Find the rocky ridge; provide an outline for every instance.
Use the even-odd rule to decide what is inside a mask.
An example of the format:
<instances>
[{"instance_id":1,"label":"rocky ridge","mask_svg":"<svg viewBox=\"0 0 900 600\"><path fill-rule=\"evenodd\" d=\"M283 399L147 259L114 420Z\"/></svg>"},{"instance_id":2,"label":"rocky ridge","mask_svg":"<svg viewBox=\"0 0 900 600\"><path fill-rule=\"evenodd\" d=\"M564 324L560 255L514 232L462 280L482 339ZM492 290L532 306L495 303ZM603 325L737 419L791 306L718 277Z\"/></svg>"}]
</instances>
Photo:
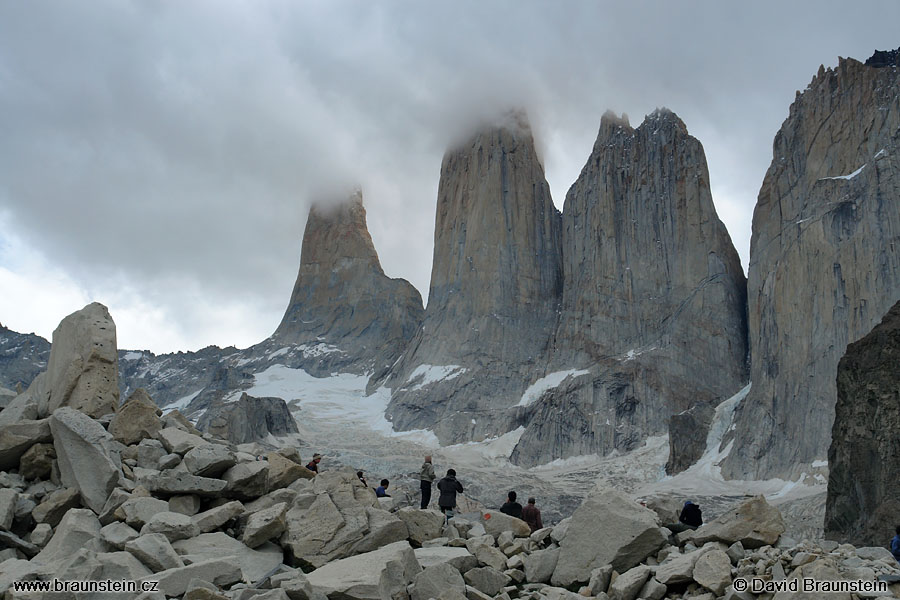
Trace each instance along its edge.
<instances>
[{"instance_id":1,"label":"rocky ridge","mask_svg":"<svg viewBox=\"0 0 900 600\"><path fill-rule=\"evenodd\" d=\"M897 516L900 512L900 484L896 475L900 470L900 454L895 433L900 429L900 386L897 381L900 370L900 301L886 313L879 325L863 338L849 345L838 366L836 411L829 454L829 479L825 518L825 535L831 538L845 540L855 544L878 545L885 543L896 526Z\"/></svg>"},{"instance_id":2,"label":"rocky ridge","mask_svg":"<svg viewBox=\"0 0 900 600\"><path fill-rule=\"evenodd\" d=\"M560 216L553 204L527 119L520 113L512 113L503 125L484 128L458 147L447 151L442 162L436 214L434 258L428 304L423 325L385 384L393 390L387 414L397 430L430 428L444 444L496 436L512 429L508 408L516 403L527 386L529 375L544 357L555 322L561 282L560 245Z\"/></svg>"},{"instance_id":3,"label":"rocky ridge","mask_svg":"<svg viewBox=\"0 0 900 600\"><path fill-rule=\"evenodd\" d=\"M563 212L563 282L561 310L545 374L575 372L521 409L525 430L511 458L518 464L531 465L574 455L632 450L649 435L670 433L670 474L685 469L702 454L713 408L746 384L746 284L737 253L713 206L704 149L675 114L663 108L648 116L636 130L611 112L604 114L591 156L568 193ZM689 411L694 417L689 437L681 434L683 428L670 428L670 420Z\"/></svg>"},{"instance_id":4,"label":"rocky ridge","mask_svg":"<svg viewBox=\"0 0 900 600\"><path fill-rule=\"evenodd\" d=\"M773 160L761 188L753 220L748 284L752 390L737 412L733 449L723 465L723 474L735 479L790 478L815 472L813 462L826 460L836 400L835 371L848 343L865 335L900 297L900 177L900 68L872 68L852 59L841 59L836 69L822 68L791 106L790 113L775 138Z\"/></svg>"}]
</instances>

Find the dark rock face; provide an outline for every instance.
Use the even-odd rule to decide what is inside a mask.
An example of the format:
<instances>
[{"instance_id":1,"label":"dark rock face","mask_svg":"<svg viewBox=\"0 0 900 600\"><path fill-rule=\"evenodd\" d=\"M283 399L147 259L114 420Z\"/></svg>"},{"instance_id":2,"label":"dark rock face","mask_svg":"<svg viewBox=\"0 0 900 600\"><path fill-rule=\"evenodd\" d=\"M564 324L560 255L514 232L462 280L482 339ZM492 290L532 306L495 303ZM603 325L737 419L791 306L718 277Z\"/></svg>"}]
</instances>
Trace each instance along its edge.
<instances>
[{"instance_id":1,"label":"dark rock face","mask_svg":"<svg viewBox=\"0 0 900 600\"><path fill-rule=\"evenodd\" d=\"M258 398L243 393L239 400L231 402L216 402L203 413L197 424L198 429L211 434L215 437L227 440L237 444L246 443L263 439L270 434L277 436L292 433L298 433L298 428L284 400L272 397Z\"/></svg>"},{"instance_id":2,"label":"dark rock face","mask_svg":"<svg viewBox=\"0 0 900 600\"><path fill-rule=\"evenodd\" d=\"M21 334L4 327L0 327L0 386L14 391L19 384L23 390L27 388L38 374L47 369L50 353L50 343L45 339L34 334Z\"/></svg>"},{"instance_id":3,"label":"dark rock face","mask_svg":"<svg viewBox=\"0 0 900 600\"><path fill-rule=\"evenodd\" d=\"M900 48L887 51L880 51L876 50L870 58L866 60L865 65L877 68L894 67L900 67Z\"/></svg>"},{"instance_id":4,"label":"dark rock face","mask_svg":"<svg viewBox=\"0 0 900 600\"><path fill-rule=\"evenodd\" d=\"M900 378L900 301L890 309L878 326L862 339L849 345L837 368L837 399L831 445L828 455L830 469L826 504L825 533L828 538L861 546L883 546L892 536L900 510L900 437Z\"/></svg>"},{"instance_id":5,"label":"dark rock face","mask_svg":"<svg viewBox=\"0 0 900 600\"><path fill-rule=\"evenodd\" d=\"M725 476L740 479L796 476L809 471L812 462L826 458L834 416L836 393L834 373L847 345L869 331L900 296L900 69L868 67L852 59L842 59L836 69L821 69L804 92L799 93L774 142L774 158L763 183L754 212L748 284L752 390L737 412L734 448L722 466Z\"/></svg>"},{"instance_id":6,"label":"dark rock face","mask_svg":"<svg viewBox=\"0 0 900 600\"><path fill-rule=\"evenodd\" d=\"M330 373L337 370L381 374L397 360L404 348L419 328L423 315L422 300L417 290L405 280L388 278L383 271L366 225L366 213L362 203L362 194L358 191L347 201L335 206L315 206L311 208L303 238L300 269L284 318L272 337L273 343L303 346L310 372Z\"/></svg>"},{"instance_id":7,"label":"dark rock face","mask_svg":"<svg viewBox=\"0 0 900 600\"><path fill-rule=\"evenodd\" d=\"M447 152L443 160L437 201L434 259L425 322L387 383L394 390L387 413L397 430L431 427L444 444L507 432L511 424L507 409L518 401L537 362L545 356L555 323L561 283L560 215L554 207L528 123L521 114L512 114L505 125L483 129L459 147Z\"/></svg>"},{"instance_id":8,"label":"dark rock face","mask_svg":"<svg viewBox=\"0 0 900 600\"><path fill-rule=\"evenodd\" d=\"M666 433L670 417L698 406L696 414L710 415L713 407L739 390L746 381L746 302L745 281L737 252L716 213L710 193L708 171L702 146L673 112L661 110L651 114L637 130L611 113L604 115L591 156L567 196L563 214L564 283L561 310L547 372L581 369L525 407L521 418L527 427L512 456L515 463L529 465L579 454L633 449L649 435ZM674 448L693 447L669 466L681 471L704 446L708 419L697 419L695 431L677 425L669 430Z\"/></svg>"},{"instance_id":9,"label":"dark rock face","mask_svg":"<svg viewBox=\"0 0 900 600\"><path fill-rule=\"evenodd\" d=\"M707 436L711 422L715 412L714 408L707 404L696 404L692 408L672 416L669 427L669 458L666 465L666 472L670 474L678 473L685 470L701 458L706 448Z\"/></svg>"}]
</instances>

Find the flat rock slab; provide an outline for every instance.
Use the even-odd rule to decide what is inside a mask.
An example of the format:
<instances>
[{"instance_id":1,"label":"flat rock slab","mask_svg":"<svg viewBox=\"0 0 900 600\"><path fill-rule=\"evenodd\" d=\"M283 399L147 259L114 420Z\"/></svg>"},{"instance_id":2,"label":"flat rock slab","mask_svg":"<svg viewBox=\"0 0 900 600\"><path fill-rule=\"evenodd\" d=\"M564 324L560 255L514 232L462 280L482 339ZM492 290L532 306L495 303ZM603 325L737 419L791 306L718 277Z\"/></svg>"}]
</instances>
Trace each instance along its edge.
<instances>
[{"instance_id":1,"label":"flat rock slab","mask_svg":"<svg viewBox=\"0 0 900 600\"><path fill-rule=\"evenodd\" d=\"M144 579L159 581L159 591L170 597L182 596L186 591L192 579L200 579L221 587L230 585L241 580L241 569L237 563L236 557L226 555L217 558L201 561L185 566L158 572Z\"/></svg>"},{"instance_id":2,"label":"flat rock slab","mask_svg":"<svg viewBox=\"0 0 900 600\"><path fill-rule=\"evenodd\" d=\"M422 567L426 568L440 564L448 563L462 573L478 566L477 559L466 548L460 547L451 547L441 546L439 547L426 547L415 549L414 552L417 560Z\"/></svg>"},{"instance_id":3,"label":"flat rock slab","mask_svg":"<svg viewBox=\"0 0 900 600\"><path fill-rule=\"evenodd\" d=\"M382 600L386 598L402 598L406 593L406 586L410 584L421 569L413 551L407 542L396 542L371 552L331 562L308 574L307 578L314 589L331 597L341 596L363 600Z\"/></svg>"},{"instance_id":4,"label":"flat rock slab","mask_svg":"<svg viewBox=\"0 0 900 600\"><path fill-rule=\"evenodd\" d=\"M165 495L176 495L193 494L204 497L219 496L228 484L224 480L197 476L184 472L177 472L167 471L157 475L138 481L150 491Z\"/></svg>"},{"instance_id":5,"label":"flat rock slab","mask_svg":"<svg viewBox=\"0 0 900 600\"><path fill-rule=\"evenodd\" d=\"M185 562L194 562L216 558L225 555L234 556L234 562L241 568L241 579L247 583L255 583L283 561L283 553L280 547L270 543L265 544L255 549L248 548L245 544L221 532L202 534L193 538L176 541L172 545Z\"/></svg>"},{"instance_id":6,"label":"flat rock slab","mask_svg":"<svg viewBox=\"0 0 900 600\"><path fill-rule=\"evenodd\" d=\"M710 541L718 541L730 544L740 541L744 548L758 548L765 545L773 545L786 528L780 511L768 503L763 496L757 496L740 505L736 510L726 513L696 530L692 539L695 545L700 546Z\"/></svg>"}]
</instances>

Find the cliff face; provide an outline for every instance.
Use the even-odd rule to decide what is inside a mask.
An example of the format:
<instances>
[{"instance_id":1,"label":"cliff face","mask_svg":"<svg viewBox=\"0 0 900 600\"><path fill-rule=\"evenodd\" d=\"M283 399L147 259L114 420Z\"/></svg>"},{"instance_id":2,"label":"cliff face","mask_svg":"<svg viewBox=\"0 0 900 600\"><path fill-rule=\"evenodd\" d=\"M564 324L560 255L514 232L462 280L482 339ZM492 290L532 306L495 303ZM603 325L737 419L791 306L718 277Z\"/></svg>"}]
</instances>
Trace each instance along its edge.
<instances>
[{"instance_id":1,"label":"cliff face","mask_svg":"<svg viewBox=\"0 0 900 600\"><path fill-rule=\"evenodd\" d=\"M470 440L507 431L510 424L506 409L520 397L534 364L545 355L555 322L561 282L560 217L552 202L528 123L522 115L514 114L504 126L487 128L444 156L439 187L435 231L435 247L428 305L422 329L388 381L394 392L387 412L397 429L432 428L443 443Z\"/></svg>"},{"instance_id":2,"label":"cliff face","mask_svg":"<svg viewBox=\"0 0 900 600\"><path fill-rule=\"evenodd\" d=\"M329 373L338 370L380 374L395 362L420 325L423 315L421 296L406 280L388 278L383 271L366 225L366 216L361 193L357 192L346 202L332 206L313 206L310 211L303 239L299 272L284 318L271 338L272 346L302 345L305 359L302 366L311 372Z\"/></svg>"},{"instance_id":3,"label":"cliff face","mask_svg":"<svg viewBox=\"0 0 900 600\"><path fill-rule=\"evenodd\" d=\"M573 369L572 375L527 406L520 417L528 425L512 457L519 464L532 464L583 453L631 449L649 435L666 433L671 416L693 408L696 415L710 415L711 408L740 389L746 381L746 302L745 281L739 258L713 205L705 156L700 142L689 135L683 122L671 111L661 110L651 114L637 130L611 113L604 115L592 154L566 198L563 214L563 292L561 310L548 370L561 374ZM672 471L684 469L696 453L698 443L704 444L708 418L693 421L703 429L686 435L685 427L672 428Z\"/></svg>"},{"instance_id":4,"label":"cliff face","mask_svg":"<svg viewBox=\"0 0 900 600\"><path fill-rule=\"evenodd\" d=\"M804 92L799 93L776 137L773 161L765 177L754 213L748 285L752 391L736 412L737 424L733 449L723 466L724 475L735 478L793 477L810 470L810 463L827 457L836 396L834 372L848 344L867 333L900 295L900 68L866 66L853 59L841 59L836 69L821 69Z\"/></svg>"},{"instance_id":5,"label":"cliff face","mask_svg":"<svg viewBox=\"0 0 900 600\"><path fill-rule=\"evenodd\" d=\"M829 475L824 532L830 538L860 546L883 546L896 526L896 518L900 510L900 447L897 442L897 433L900 429L900 385L897 380L900 369L900 301L872 331L862 339L849 345L846 353L839 363L837 373L837 399L831 445L828 453Z\"/></svg>"}]
</instances>

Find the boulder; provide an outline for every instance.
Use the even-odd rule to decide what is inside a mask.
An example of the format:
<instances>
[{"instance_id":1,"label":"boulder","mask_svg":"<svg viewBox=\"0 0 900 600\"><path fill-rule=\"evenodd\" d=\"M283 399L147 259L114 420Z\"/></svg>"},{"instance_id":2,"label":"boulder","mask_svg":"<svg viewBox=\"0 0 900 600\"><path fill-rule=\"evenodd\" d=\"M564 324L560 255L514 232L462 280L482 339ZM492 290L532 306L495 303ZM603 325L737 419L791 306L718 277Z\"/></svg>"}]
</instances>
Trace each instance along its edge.
<instances>
[{"instance_id":1,"label":"boulder","mask_svg":"<svg viewBox=\"0 0 900 600\"><path fill-rule=\"evenodd\" d=\"M610 600L635 600L651 574L651 569L645 565L639 565L621 574L613 581L609 587L608 593Z\"/></svg>"},{"instance_id":2,"label":"boulder","mask_svg":"<svg viewBox=\"0 0 900 600\"><path fill-rule=\"evenodd\" d=\"M123 520L130 526L140 529L156 515L161 513L168 512L168 503L153 497L133 497L124 501L116 510L114 515Z\"/></svg>"},{"instance_id":3,"label":"boulder","mask_svg":"<svg viewBox=\"0 0 900 600\"><path fill-rule=\"evenodd\" d=\"M330 562L310 573L307 577L314 590L324 593L331 597L342 597L363 600L404 600L408 598L407 587L422 569L416 560L413 550L406 541L393 543L371 552Z\"/></svg>"},{"instance_id":4,"label":"boulder","mask_svg":"<svg viewBox=\"0 0 900 600\"><path fill-rule=\"evenodd\" d=\"M189 495L179 495L170 497L168 501L168 511L175 512L191 516L196 515L199 511L201 504L200 498L195 495L191 494Z\"/></svg>"},{"instance_id":5,"label":"boulder","mask_svg":"<svg viewBox=\"0 0 900 600\"><path fill-rule=\"evenodd\" d=\"M0 529L10 530L15 514L15 508L20 494L15 490L7 488L5 489L0 489Z\"/></svg>"},{"instance_id":6,"label":"boulder","mask_svg":"<svg viewBox=\"0 0 900 600\"><path fill-rule=\"evenodd\" d=\"M167 537L160 533L147 533L129 541L124 545L124 549L133 555L155 572L182 567L184 563L175 551Z\"/></svg>"},{"instance_id":7,"label":"boulder","mask_svg":"<svg viewBox=\"0 0 900 600\"><path fill-rule=\"evenodd\" d=\"M226 490L227 494L240 500L254 499L265 494L268 477L268 465L264 460L237 464L226 471L222 476L227 485Z\"/></svg>"},{"instance_id":8,"label":"boulder","mask_svg":"<svg viewBox=\"0 0 900 600\"><path fill-rule=\"evenodd\" d=\"M605 565L605 566L592 570L588 586L591 595L597 596L606 592L610 582L613 569L611 565Z\"/></svg>"},{"instance_id":9,"label":"boulder","mask_svg":"<svg viewBox=\"0 0 900 600\"><path fill-rule=\"evenodd\" d=\"M481 564L488 566L500 571L506 569L507 556L495 547L484 545L480 545L475 548L474 555Z\"/></svg>"},{"instance_id":10,"label":"boulder","mask_svg":"<svg viewBox=\"0 0 900 600\"><path fill-rule=\"evenodd\" d=\"M38 547L43 547L51 538L53 534L52 527L46 523L38 523L28 536L30 542Z\"/></svg>"},{"instance_id":11,"label":"boulder","mask_svg":"<svg viewBox=\"0 0 900 600\"><path fill-rule=\"evenodd\" d=\"M549 583L558 563L560 552L559 547L554 547L531 553L522 559L526 578L529 583Z\"/></svg>"},{"instance_id":12,"label":"boulder","mask_svg":"<svg viewBox=\"0 0 900 600\"><path fill-rule=\"evenodd\" d=\"M415 555L417 560L422 567L427 568L439 564L447 563L462 573L478 566L478 560L466 548L439 546L437 547L426 547L415 549Z\"/></svg>"},{"instance_id":13,"label":"boulder","mask_svg":"<svg viewBox=\"0 0 900 600\"><path fill-rule=\"evenodd\" d=\"M740 505L737 509L726 512L714 520L703 525L694 532L693 543L698 546L710 541L718 541L728 544L740 541L744 548L756 548L766 545L773 545L785 530L785 525L779 510L770 505L761 494Z\"/></svg>"},{"instance_id":14,"label":"boulder","mask_svg":"<svg viewBox=\"0 0 900 600\"><path fill-rule=\"evenodd\" d=\"M279 436L298 432L296 423L284 399L275 397L257 398L243 392L237 401L214 401L200 417L197 424L200 430L217 438L237 444L242 444L264 439L269 435Z\"/></svg>"},{"instance_id":15,"label":"boulder","mask_svg":"<svg viewBox=\"0 0 900 600\"><path fill-rule=\"evenodd\" d=\"M241 569L233 556L222 556L220 557L201 561L184 566L160 571L144 579L150 581L158 581L158 589L168 597L182 596L186 591L189 584L193 579L200 579L218 586L227 586L241 580Z\"/></svg>"},{"instance_id":16,"label":"boulder","mask_svg":"<svg viewBox=\"0 0 900 600\"><path fill-rule=\"evenodd\" d=\"M511 532L517 537L529 537L531 534L531 529L524 521L497 511L483 511L481 523L487 533L496 537L505 532Z\"/></svg>"},{"instance_id":17,"label":"boulder","mask_svg":"<svg viewBox=\"0 0 900 600\"><path fill-rule=\"evenodd\" d=\"M244 582L251 583L258 581L283 562L283 552L277 545L268 543L253 549L248 547L240 541L222 532L215 532L202 534L192 538L180 540L173 543L173 547L186 563L190 563L227 555L233 556L236 563L241 569L241 577Z\"/></svg>"},{"instance_id":18,"label":"boulder","mask_svg":"<svg viewBox=\"0 0 900 600\"><path fill-rule=\"evenodd\" d=\"M57 458L53 444L41 443L32 445L20 458L19 469L19 474L27 480L45 479L49 478L52 469L53 461Z\"/></svg>"},{"instance_id":19,"label":"boulder","mask_svg":"<svg viewBox=\"0 0 900 600\"><path fill-rule=\"evenodd\" d=\"M41 502L32 512L32 516L37 523L46 523L53 527L57 526L68 510L81 506L81 498L78 490L71 488L61 488L46 495Z\"/></svg>"},{"instance_id":20,"label":"boulder","mask_svg":"<svg viewBox=\"0 0 900 600\"><path fill-rule=\"evenodd\" d=\"M236 464L235 454L221 445L208 444L196 446L184 454L184 463L190 473L198 476L215 478L221 475Z\"/></svg>"},{"instance_id":21,"label":"boulder","mask_svg":"<svg viewBox=\"0 0 900 600\"><path fill-rule=\"evenodd\" d=\"M661 583L653 577L650 577L638 593L638 597L644 600L662 600L665 596L668 590L667 586ZM699 599L695 598L695 600L703 600Z\"/></svg>"},{"instance_id":22,"label":"boulder","mask_svg":"<svg viewBox=\"0 0 900 600\"><path fill-rule=\"evenodd\" d=\"M731 560L724 551L714 548L702 555L695 564L693 572L693 580L714 593L717 597L724 594L726 587L732 583L731 572Z\"/></svg>"},{"instance_id":23,"label":"boulder","mask_svg":"<svg viewBox=\"0 0 900 600\"><path fill-rule=\"evenodd\" d=\"M642 506L617 490L604 489L588 497L572 516L567 534L560 544L560 554L558 563L552 578L553 585L569 586L577 582L588 582L592 570L610 563L616 571L623 572L638 564L665 544L667 539L660 529L656 513Z\"/></svg>"},{"instance_id":24,"label":"boulder","mask_svg":"<svg viewBox=\"0 0 900 600\"><path fill-rule=\"evenodd\" d=\"M25 556L29 558L33 557L39 553L41 549L35 544L23 539L9 531L0 530L0 543L6 548L21 551Z\"/></svg>"},{"instance_id":25,"label":"boulder","mask_svg":"<svg viewBox=\"0 0 900 600\"><path fill-rule=\"evenodd\" d=\"M117 521L102 527L100 531L101 540L105 543L117 550L123 550L128 542L139 537L139 533L131 527L121 522Z\"/></svg>"},{"instance_id":26,"label":"boulder","mask_svg":"<svg viewBox=\"0 0 900 600\"><path fill-rule=\"evenodd\" d=\"M303 466L283 456L277 452L271 452L266 455L269 468L268 471L268 481L267 488L270 490L275 490L286 487L298 479L306 477L306 474L311 472Z\"/></svg>"},{"instance_id":27,"label":"boulder","mask_svg":"<svg viewBox=\"0 0 900 600\"><path fill-rule=\"evenodd\" d=\"M706 551L706 549L700 549L685 553L673 552L668 555L656 569L655 576L657 580L666 585L675 585L690 582L692 578L694 567L697 561Z\"/></svg>"},{"instance_id":28,"label":"boulder","mask_svg":"<svg viewBox=\"0 0 900 600\"><path fill-rule=\"evenodd\" d=\"M106 307L98 303L92 303L63 319L53 334L44 388L47 393L38 399L38 411L44 417L62 407L69 407L91 417L97 418L117 411L119 397L118 376L118 363L115 325Z\"/></svg>"},{"instance_id":29,"label":"boulder","mask_svg":"<svg viewBox=\"0 0 900 600\"><path fill-rule=\"evenodd\" d=\"M411 600L428 600L432 598L441 598L444 593L451 590L456 590L460 595L465 595L466 583L459 571L448 563L442 563L425 568L414 577L412 591L410 595Z\"/></svg>"},{"instance_id":30,"label":"boulder","mask_svg":"<svg viewBox=\"0 0 900 600\"><path fill-rule=\"evenodd\" d=\"M183 456L195 447L209 445L209 443L201 437L185 431L176 427L167 427L162 429L158 432L157 437L167 452L176 454Z\"/></svg>"},{"instance_id":31,"label":"boulder","mask_svg":"<svg viewBox=\"0 0 900 600\"><path fill-rule=\"evenodd\" d=\"M115 439L125 445L139 444L143 439L151 439L156 437L162 425L158 416L162 412L143 388L137 388L119 409L110 422L108 430Z\"/></svg>"},{"instance_id":32,"label":"boulder","mask_svg":"<svg viewBox=\"0 0 900 600\"><path fill-rule=\"evenodd\" d=\"M194 537L200 534L198 525L188 516L179 513L164 511L154 515L145 523L140 532L142 536L147 534L158 533L162 534L171 542Z\"/></svg>"},{"instance_id":33,"label":"boulder","mask_svg":"<svg viewBox=\"0 0 900 600\"><path fill-rule=\"evenodd\" d=\"M508 576L497 570L491 567L481 567L467 571L464 576L465 582L481 592L489 596L494 596L501 592L505 586L509 584L511 580Z\"/></svg>"},{"instance_id":34,"label":"boulder","mask_svg":"<svg viewBox=\"0 0 900 600\"><path fill-rule=\"evenodd\" d=\"M56 410L49 419L61 482L64 486L77 489L81 495L82 502L96 513L101 512L108 497L122 476L120 454L120 449L109 433L95 420L73 408L63 407Z\"/></svg>"},{"instance_id":35,"label":"boulder","mask_svg":"<svg viewBox=\"0 0 900 600\"><path fill-rule=\"evenodd\" d=\"M205 477L201 477L185 472L176 472L170 470L138 481L152 492L164 495L180 495L191 494L203 497L219 496L228 484L224 480Z\"/></svg>"},{"instance_id":36,"label":"boulder","mask_svg":"<svg viewBox=\"0 0 900 600\"><path fill-rule=\"evenodd\" d=\"M71 509L64 516L56 528L53 536L43 549L33 560L39 564L51 564L57 561L71 557L80 549L86 547L89 543L99 539L101 526L96 516L91 510L83 509Z\"/></svg>"},{"instance_id":37,"label":"boulder","mask_svg":"<svg viewBox=\"0 0 900 600\"><path fill-rule=\"evenodd\" d=\"M364 533L364 537L350 548L350 553L353 554L371 551L394 542L408 539L409 533L406 524L394 514L374 507L364 507L367 523L367 529Z\"/></svg>"},{"instance_id":38,"label":"boulder","mask_svg":"<svg viewBox=\"0 0 900 600\"><path fill-rule=\"evenodd\" d=\"M10 423L0 424L0 471L8 471L18 467L23 455L35 444L53 441L48 419L39 420L22 420ZM0 415L5 414L5 409Z\"/></svg>"},{"instance_id":39,"label":"boulder","mask_svg":"<svg viewBox=\"0 0 900 600\"><path fill-rule=\"evenodd\" d=\"M159 440L155 439L144 439L136 446L130 447L123 451L122 458L133 458L137 460L137 466L144 468L157 468L162 457L166 455L166 451Z\"/></svg>"},{"instance_id":40,"label":"boulder","mask_svg":"<svg viewBox=\"0 0 900 600\"><path fill-rule=\"evenodd\" d=\"M445 519L444 515L438 511L432 510L422 510L410 507L403 507L396 514L407 526L409 533L409 538L413 541L419 544L424 542L441 536L442 531Z\"/></svg>"},{"instance_id":41,"label":"boulder","mask_svg":"<svg viewBox=\"0 0 900 600\"><path fill-rule=\"evenodd\" d=\"M279 503L267 509L251 514L244 528L242 540L248 547L254 548L273 538L280 536L285 530L285 514L288 508L286 503Z\"/></svg>"},{"instance_id":42,"label":"boulder","mask_svg":"<svg viewBox=\"0 0 900 600\"><path fill-rule=\"evenodd\" d=\"M240 501L232 501L197 514L192 517L198 528L201 533L206 533L214 531L229 521L241 515L244 511L244 507Z\"/></svg>"}]
</instances>

